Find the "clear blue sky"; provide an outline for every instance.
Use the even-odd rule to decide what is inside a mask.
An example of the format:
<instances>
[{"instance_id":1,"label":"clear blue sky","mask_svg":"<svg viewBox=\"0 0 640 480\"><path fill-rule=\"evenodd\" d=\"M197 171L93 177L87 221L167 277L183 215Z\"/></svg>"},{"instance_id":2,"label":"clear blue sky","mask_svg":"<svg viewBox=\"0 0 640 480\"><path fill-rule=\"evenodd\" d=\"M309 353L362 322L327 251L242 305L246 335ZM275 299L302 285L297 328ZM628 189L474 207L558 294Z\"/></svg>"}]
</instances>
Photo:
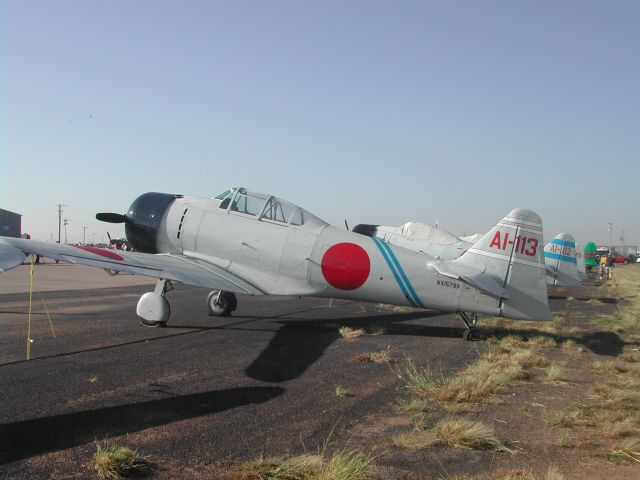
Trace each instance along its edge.
<instances>
[{"instance_id":1,"label":"clear blue sky","mask_svg":"<svg viewBox=\"0 0 640 480\"><path fill-rule=\"evenodd\" d=\"M434 223L458 234L486 231L515 206L533 209L543 217L546 238L565 230L581 241L608 242L607 222L614 223L614 239L624 230L627 243L640 245L640 1L441 2L321 1L45 1L13 0L1 1L1 184L0 207L23 214L23 230L42 240L57 236L57 206L65 203L69 241L82 241L82 225L100 241L106 228L92 216L98 211L125 212L132 200L143 191L157 191L212 196L230 186L241 185L282 196L334 224L377 223L396 225L412 220ZM122 234L116 225L110 233Z\"/></svg>"}]
</instances>

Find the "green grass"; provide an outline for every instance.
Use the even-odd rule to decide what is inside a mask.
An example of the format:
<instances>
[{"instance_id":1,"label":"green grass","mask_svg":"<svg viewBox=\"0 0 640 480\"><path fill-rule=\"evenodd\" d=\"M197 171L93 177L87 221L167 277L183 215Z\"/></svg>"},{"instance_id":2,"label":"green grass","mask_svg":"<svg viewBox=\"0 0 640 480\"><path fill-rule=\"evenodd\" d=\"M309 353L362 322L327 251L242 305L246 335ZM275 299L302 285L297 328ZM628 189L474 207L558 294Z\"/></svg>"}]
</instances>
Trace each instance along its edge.
<instances>
[{"instance_id":1,"label":"green grass","mask_svg":"<svg viewBox=\"0 0 640 480\"><path fill-rule=\"evenodd\" d=\"M128 448L115 445L103 445L97 442L96 451L89 465L98 472L97 474L100 479L120 479L129 471L141 467L142 463L137 458L137 453Z\"/></svg>"}]
</instances>

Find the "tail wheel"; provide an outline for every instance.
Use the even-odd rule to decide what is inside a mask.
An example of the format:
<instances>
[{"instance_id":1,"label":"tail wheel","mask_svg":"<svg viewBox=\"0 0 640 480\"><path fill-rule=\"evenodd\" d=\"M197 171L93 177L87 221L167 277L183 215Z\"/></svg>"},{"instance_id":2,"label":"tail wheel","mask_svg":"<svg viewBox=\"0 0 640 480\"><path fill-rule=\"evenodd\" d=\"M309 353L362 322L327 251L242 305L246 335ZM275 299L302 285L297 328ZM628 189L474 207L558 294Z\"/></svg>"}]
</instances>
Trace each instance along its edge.
<instances>
[{"instance_id":1,"label":"tail wheel","mask_svg":"<svg viewBox=\"0 0 640 480\"><path fill-rule=\"evenodd\" d=\"M214 316L229 316L237 307L237 300L235 294L231 292L213 290L208 296L207 300L209 311L209 315Z\"/></svg>"}]
</instances>

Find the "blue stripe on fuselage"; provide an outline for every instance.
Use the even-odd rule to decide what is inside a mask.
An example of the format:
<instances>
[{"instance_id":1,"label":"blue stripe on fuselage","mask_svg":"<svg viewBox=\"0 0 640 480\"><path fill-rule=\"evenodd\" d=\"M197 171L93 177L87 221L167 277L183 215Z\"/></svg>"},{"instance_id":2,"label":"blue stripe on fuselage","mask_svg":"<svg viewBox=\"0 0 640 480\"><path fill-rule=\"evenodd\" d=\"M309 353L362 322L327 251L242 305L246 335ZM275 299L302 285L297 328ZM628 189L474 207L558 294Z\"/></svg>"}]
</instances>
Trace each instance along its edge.
<instances>
[{"instance_id":1,"label":"blue stripe on fuselage","mask_svg":"<svg viewBox=\"0 0 640 480\"><path fill-rule=\"evenodd\" d=\"M382 246L386 249L407 287L410 293L415 304L421 308L425 308L414 289L396 257L389 245L383 242L382 241Z\"/></svg>"},{"instance_id":2,"label":"blue stripe on fuselage","mask_svg":"<svg viewBox=\"0 0 640 480\"><path fill-rule=\"evenodd\" d=\"M417 307L417 306L409 294L401 280L390 259L383 246L383 242L375 237L371 237L374 242L380 251L388 266L395 278L406 299L413 307Z\"/></svg>"}]
</instances>

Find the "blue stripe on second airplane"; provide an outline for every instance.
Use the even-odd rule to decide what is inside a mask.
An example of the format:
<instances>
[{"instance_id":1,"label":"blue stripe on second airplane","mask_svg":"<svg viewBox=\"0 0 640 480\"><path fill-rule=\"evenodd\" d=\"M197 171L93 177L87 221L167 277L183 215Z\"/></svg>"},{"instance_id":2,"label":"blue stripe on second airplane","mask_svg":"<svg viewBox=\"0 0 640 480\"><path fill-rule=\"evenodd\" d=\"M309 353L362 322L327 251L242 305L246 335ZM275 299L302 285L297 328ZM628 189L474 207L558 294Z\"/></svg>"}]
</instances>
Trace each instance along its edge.
<instances>
[{"instance_id":1,"label":"blue stripe on second airplane","mask_svg":"<svg viewBox=\"0 0 640 480\"><path fill-rule=\"evenodd\" d=\"M372 237L381 251L389 267L394 274L394 276L399 285L412 305L416 307L425 308L408 278L401 266L397 258L390 247L384 242L374 237ZM388 255L383 254L385 250Z\"/></svg>"},{"instance_id":2,"label":"blue stripe on second airplane","mask_svg":"<svg viewBox=\"0 0 640 480\"><path fill-rule=\"evenodd\" d=\"M565 241L567 240L556 239L554 239L550 241L550 243L555 245L566 246L571 248L575 248L576 246L575 242Z\"/></svg>"}]
</instances>

